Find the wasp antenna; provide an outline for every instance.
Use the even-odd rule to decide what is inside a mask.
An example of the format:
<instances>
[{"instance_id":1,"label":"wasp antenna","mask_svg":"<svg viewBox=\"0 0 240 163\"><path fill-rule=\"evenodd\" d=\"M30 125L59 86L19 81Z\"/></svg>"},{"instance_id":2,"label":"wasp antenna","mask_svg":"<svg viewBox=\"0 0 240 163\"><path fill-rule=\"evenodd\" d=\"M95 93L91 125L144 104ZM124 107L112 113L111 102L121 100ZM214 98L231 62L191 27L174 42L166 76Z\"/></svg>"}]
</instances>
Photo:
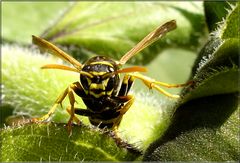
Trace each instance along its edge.
<instances>
[{"instance_id":1,"label":"wasp antenna","mask_svg":"<svg viewBox=\"0 0 240 163\"><path fill-rule=\"evenodd\" d=\"M93 75L89 73L84 71L80 71L79 73L83 75L85 75L91 78L95 77Z\"/></svg>"},{"instance_id":2,"label":"wasp antenna","mask_svg":"<svg viewBox=\"0 0 240 163\"><path fill-rule=\"evenodd\" d=\"M118 70L118 71L115 72L117 73L122 73L137 72L146 72L147 70L147 68L138 66L132 66L134 67L130 67Z\"/></svg>"},{"instance_id":3,"label":"wasp antenna","mask_svg":"<svg viewBox=\"0 0 240 163\"><path fill-rule=\"evenodd\" d=\"M113 74L123 73L138 72L147 72L147 68L138 66L132 66L134 67L130 67L122 69L121 69L117 71L105 74L102 78L105 79L109 77L110 76L115 75Z\"/></svg>"},{"instance_id":4,"label":"wasp antenna","mask_svg":"<svg viewBox=\"0 0 240 163\"><path fill-rule=\"evenodd\" d=\"M79 70L75 68L67 67L69 66L54 64L49 64L42 66L41 69L58 69L62 70L71 71L79 73Z\"/></svg>"}]
</instances>

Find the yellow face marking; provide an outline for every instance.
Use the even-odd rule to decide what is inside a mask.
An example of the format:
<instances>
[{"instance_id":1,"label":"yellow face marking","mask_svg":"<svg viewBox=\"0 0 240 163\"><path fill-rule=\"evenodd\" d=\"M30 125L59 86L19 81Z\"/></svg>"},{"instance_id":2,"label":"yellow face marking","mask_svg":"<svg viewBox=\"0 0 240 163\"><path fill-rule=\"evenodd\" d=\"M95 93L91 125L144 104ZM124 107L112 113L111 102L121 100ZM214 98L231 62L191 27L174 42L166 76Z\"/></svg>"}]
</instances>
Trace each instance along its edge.
<instances>
[{"instance_id":1,"label":"yellow face marking","mask_svg":"<svg viewBox=\"0 0 240 163\"><path fill-rule=\"evenodd\" d=\"M88 85L90 85L92 81L90 80L92 79L86 78L88 83Z\"/></svg>"},{"instance_id":2,"label":"yellow face marking","mask_svg":"<svg viewBox=\"0 0 240 163\"><path fill-rule=\"evenodd\" d=\"M90 90L95 89L100 89L104 91L105 90L105 86L103 84L99 84L93 83L90 85Z\"/></svg>"},{"instance_id":3,"label":"yellow face marking","mask_svg":"<svg viewBox=\"0 0 240 163\"><path fill-rule=\"evenodd\" d=\"M108 77L107 79L106 79L102 81L102 85L105 87L107 87L107 86L109 79Z\"/></svg>"},{"instance_id":4,"label":"yellow face marking","mask_svg":"<svg viewBox=\"0 0 240 163\"><path fill-rule=\"evenodd\" d=\"M102 83L98 84L94 83L91 83L89 90L89 94L93 95L94 97L98 98L104 95L109 95L110 97L111 93L112 95L113 89L109 91L105 91L105 89L107 86L109 79L110 78L103 80ZM99 94L98 92L98 94L91 90L97 90L95 89L102 90Z\"/></svg>"}]
</instances>

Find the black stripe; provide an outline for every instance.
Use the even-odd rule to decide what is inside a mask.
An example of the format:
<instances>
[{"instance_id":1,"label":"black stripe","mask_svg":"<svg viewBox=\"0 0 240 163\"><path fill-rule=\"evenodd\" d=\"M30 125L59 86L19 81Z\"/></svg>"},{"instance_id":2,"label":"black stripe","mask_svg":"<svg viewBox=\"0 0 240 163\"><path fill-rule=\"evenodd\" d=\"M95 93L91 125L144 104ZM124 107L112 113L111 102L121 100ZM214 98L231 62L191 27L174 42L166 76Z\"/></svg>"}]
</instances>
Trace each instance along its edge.
<instances>
[{"instance_id":1,"label":"black stripe","mask_svg":"<svg viewBox=\"0 0 240 163\"><path fill-rule=\"evenodd\" d=\"M127 85L128 84L122 83L120 90L118 94L118 96L125 96L126 95Z\"/></svg>"},{"instance_id":2,"label":"black stripe","mask_svg":"<svg viewBox=\"0 0 240 163\"><path fill-rule=\"evenodd\" d=\"M104 111L98 114L97 113L92 116L94 119L103 120L103 121L106 120L110 120L116 118L120 115L120 114L119 110L117 113L115 110L106 110L108 111Z\"/></svg>"},{"instance_id":3,"label":"black stripe","mask_svg":"<svg viewBox=\"0 0 240 163\"><path fill-rule=\"evenodd\" d=\"M126 96L130 90L132 86L134 81L134 77L130 76L130 77L128 81L128 87L126 92Z\"/></svg>"},{"instance_id":4,"label":"black stripe","mask_svg":"<svg viewBox=\"0 0 240 163\"><path fill-rule=\"evenodd\" d=\"M90 92L93 92L95 94L99 94L106 91L102 90L103 89L91 89Z\"/></svg>"}]
</instances>

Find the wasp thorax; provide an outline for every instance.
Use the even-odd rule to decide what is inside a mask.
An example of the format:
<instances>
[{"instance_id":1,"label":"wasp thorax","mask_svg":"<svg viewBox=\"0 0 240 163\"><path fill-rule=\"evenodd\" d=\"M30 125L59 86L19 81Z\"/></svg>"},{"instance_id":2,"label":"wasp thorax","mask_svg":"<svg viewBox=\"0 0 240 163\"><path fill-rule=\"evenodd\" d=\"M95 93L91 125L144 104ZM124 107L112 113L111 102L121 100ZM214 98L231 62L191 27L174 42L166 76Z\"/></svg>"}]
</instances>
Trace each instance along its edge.
<instances>
[{"instance_id":1,"label":"wasp thorax","mask_svg":"<svg viewBox=\"0 0 240 163\"><path fill-rule=\"evenodd\" d=\"M107 96L116 95L117 89L119 85L120 81L119 76L120 75L113 73L119 69L119 68L115 61L114 61L109 58L102 56L96 56L86 61L82 69L83 73L80 74L80 81L86 94L89 95L93 96L97 98L107 95Z\"/></svg>"}]
</instances>

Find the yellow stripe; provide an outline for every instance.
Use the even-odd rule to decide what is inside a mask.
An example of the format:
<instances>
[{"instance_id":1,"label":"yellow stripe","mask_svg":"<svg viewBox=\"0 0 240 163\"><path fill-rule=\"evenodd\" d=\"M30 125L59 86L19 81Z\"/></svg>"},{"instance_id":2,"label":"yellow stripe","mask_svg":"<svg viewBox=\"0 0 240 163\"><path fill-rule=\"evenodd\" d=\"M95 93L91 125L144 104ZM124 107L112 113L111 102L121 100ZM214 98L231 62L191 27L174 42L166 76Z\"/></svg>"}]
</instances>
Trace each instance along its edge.
<instances>
[{"instance_id":1,"label":"yellow stripe","mask_svg":"<svg viewBox=\"0 0 240 163\"><path fill-rule=\"evenodd\" d=\"M90 90L93 89L98 89L105 90L105 88L103 84L99 84L93 83L90 85Z\"/></svg>"},{"instance_id":2,"label":"yellow stripe","mask_svg":"<svg viewBox=\"0 0 240 163\"><path fill-rule=\"evenodd\" d=\"M111 95L113 91L113 88L112 90L107 92L107 95Z\"/></svg>"},{"instance_id":3,"label":"yellow stripe","mask_svg":"<svg viewBox=\"0 0 240 163\"><path fill-rule=\"evenodd\" d=\"M92 72L88 72L94 75L95 76L101 76L107 73L108 72L102 72L90 71Z\"/></svg>"},{"instance_id":4,"label":"yellow stripe","mask_svg":"<svg viewBox=\"0 0 240 163\"><path fill-rule=\"evenodd\" d=\"M92 82L92 80L88 78L86 78L88 83L89 86Z\"/></svg>"},{"instance_id":5,"label":"yellow stripe","mask_svg":"<svg viewBox=\"0 0 240 163\"><path fill-rule=\"evenodd\" d=\"M97 98L101 97L101 96L105 95L105 92L104 91L99 94L95 94L94 92L90 91L90 93L89 91L90 95L92 95Z\"/></svg>"},{"instance_id":6,"label":"yellow stripe","mask_svg":"<svg viewBox=\"0 0 240 163\"><path fill-rule=\"evenodd\" d=\"M114 67L112 64L107 61L98 61L90 63L90 65L100 64L107 65L113 67Z\"/></svg>"},{"instance_id":7,"label":"yellow stripe","mask_svg":"<svg viewBox=\"0 0 240 163\"><path fill-rule=\"evenodd\" d=\"M126 85L128 84L128 77L129 76L125 75L122 82Z\"/></svg>"},{"instance_id":8,"label":"yellow stripe","mask_svg":"<svg viewBox=\"0 0 240 163\"><path fill-rule=\"evenodd\" d=\"M109 79L109 78L106 79L102 81L102 85L104 85L104 87L108 87L107 86Z\"/></svg>"},{"instance_id":9,"label":"yellow stripe","mask_svg":"<svg viewBox=\"0 0 240 163\"><path fill-rule=\"evenodd\" d=\"M112 88L112 90L107 92L105 91L100 92L102 93L97 94L94 92L90 90L89 93L95 97L98 98L106 94L110 96L112 94L113 90Z\"/></svg>"}]
</instances>

